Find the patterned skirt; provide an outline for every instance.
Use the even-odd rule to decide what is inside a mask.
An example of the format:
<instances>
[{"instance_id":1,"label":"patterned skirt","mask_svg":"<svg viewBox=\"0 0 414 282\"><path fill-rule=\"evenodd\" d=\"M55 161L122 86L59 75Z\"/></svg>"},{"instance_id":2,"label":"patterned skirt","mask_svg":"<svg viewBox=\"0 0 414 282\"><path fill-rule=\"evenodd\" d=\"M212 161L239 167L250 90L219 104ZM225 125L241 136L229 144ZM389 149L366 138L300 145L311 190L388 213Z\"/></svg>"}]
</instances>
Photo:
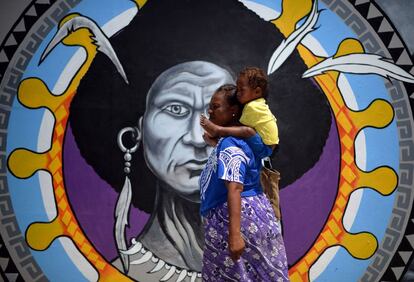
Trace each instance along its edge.
<instances>
[{"instance_id":1,"label":"patterned skirt","mask_svg":"<svg viewBox=\"0 0 414 282\"><path fill-rule=\"evenodd\" d=\"M279 221L275 217L271 206L265 195L262 194L257 196L242 198L241 223L241 232L246 245L245 249L240 259L236 263L231 259L228 249L228 213L227 202L211 210L204 219L205 242L203 260L202 276L204 281L250 281L254 282L259 281L289 281L287 259Z\"/></svg>"}]
</instances>

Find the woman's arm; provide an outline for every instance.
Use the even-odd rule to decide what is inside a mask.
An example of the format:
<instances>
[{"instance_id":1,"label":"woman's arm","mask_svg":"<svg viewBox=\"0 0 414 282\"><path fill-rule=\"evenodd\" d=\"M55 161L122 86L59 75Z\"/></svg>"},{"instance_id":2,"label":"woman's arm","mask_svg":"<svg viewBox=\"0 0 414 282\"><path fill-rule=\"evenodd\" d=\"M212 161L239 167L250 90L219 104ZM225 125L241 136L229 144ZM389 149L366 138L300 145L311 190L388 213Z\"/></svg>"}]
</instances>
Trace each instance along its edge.
<instances>
[{"instance_id":1,"label":"woman's arm","mask_svg":"<svg viewBox=\"0 0 414 282\"><path fill-rule=\"evenodd\" d=\"M245 243L241 235L241 229L240 231L241 223L241 193L243 190L243 186L241 183L233 182L226 181L226 186L228 190L228 194L227 198L229 215L229 236L228 240L230 256L234 261L238 260L243 252L245 247Z\"/></svg>"}]
</instances>

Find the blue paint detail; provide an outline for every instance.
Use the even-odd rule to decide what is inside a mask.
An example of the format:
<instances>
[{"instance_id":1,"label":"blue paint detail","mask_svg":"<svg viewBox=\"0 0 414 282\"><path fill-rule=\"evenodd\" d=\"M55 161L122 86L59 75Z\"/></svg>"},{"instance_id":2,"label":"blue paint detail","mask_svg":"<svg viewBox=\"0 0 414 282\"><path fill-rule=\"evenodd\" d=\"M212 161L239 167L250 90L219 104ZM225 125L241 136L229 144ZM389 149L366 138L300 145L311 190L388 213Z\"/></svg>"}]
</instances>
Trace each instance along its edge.
<instances>
[{"instance_id":1,"label":"blue paint detail","mask_svg":"<svg viewBox=\"0 0 414 282\"><path fill-rule=\"evenodd\" d=\"M41 266L43 271L50 281L68 282L72 282L74 281L78 282L88 281L79 271L73 263L71 259L66 255L65 251L62 246L62 244L59 240L55 240L49 247L46 251L31 251L36 259L37 263Z\"/></svg>"},{"instance_id":2,"label":"blue paint detail","mask_svg":"<svg viewBox=\"0 0 414 282\"><path fill-rule=\"evenodd\" d=\"M385 233L386 226L388 225L388 220L392 210L395 198L395 192L393 195L385 197L378 193L370 189L364 189L364 193L361 202L359 210L352 227L349 231L352 233L369 232L373 234L380 243ZM370 263L372 263L372 258L365 260L357 259L351 256L346 249L340 247L340 248L336 255L324 272L315 281L333 281L340 282L357 281L363 274Z\"/></svg>"},{"instance_id":3,"label":"blue paint detail","mask_svg":"<svg viewBox=\"0 0 414 282\"><path fill-rule=\"evenodd\" d=\"M384 84L384 80L381 76L373 74L358 75L356 74L343 74L350 84L356 99L358 106L358 110L363 110L367 108L371 104L374 99L382 99L390 101L387 90Z\"/></svg>"}]
</instances>

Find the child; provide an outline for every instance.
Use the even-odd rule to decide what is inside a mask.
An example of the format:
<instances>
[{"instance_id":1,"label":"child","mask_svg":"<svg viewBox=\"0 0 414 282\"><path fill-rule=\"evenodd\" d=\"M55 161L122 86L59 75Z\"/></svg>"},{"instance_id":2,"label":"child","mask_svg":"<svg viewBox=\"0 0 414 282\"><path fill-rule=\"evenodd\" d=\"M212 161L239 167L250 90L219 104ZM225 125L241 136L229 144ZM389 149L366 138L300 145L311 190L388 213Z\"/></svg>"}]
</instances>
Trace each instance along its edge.
<instances>
[{"instance_id":1,"label":"child","mask_svg":"<svg viewBox=\"0 0 414 282\"><path fill-rule=\"evenodd\" d=\"M269 109L265 99L267 95L267 77L263 70L256 67L248 67L241 71L237 80L237 97L240 103L244 105L241 117L239 121L244 126L222 127L215 124L202 115L200 119L200 123L206 132L205 139L210 145L215 138L225 136L233 136L241 138L246 138L247 143L255 153L257 138L253 138L256 133L261 137L261 141L267 146L268 150L258 154L264 157L270 156L273 150L279 142L278 131L276 119ZM254 128L255 132L250 128Z\"/></svg>"}]
</instances>

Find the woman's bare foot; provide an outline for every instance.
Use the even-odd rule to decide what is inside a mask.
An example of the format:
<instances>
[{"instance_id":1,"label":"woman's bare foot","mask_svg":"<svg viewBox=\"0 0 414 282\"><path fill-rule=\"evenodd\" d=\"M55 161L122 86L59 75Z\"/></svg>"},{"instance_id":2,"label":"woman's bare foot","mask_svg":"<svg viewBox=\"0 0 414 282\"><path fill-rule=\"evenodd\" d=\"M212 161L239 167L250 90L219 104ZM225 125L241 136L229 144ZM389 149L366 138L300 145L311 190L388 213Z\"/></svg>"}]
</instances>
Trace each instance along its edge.
<instances>
[{"instance_id":1,"label":"woman's bare foot","mask_svg":"<svg viewBox=\"0 0 414 282\"><path fill-rule=\"evenodd\" d=\"M213 147L215 147L216 146L218 142L217 138L211 137L206 131L203 135L203 138L206 143L207 144Z\"/></svg>"},{"instance_id":2,"label":"woman's bare foot","mask_svg":"<svg viewBox=\"0 0 414 282\"><path fill-rule=\"evenodd\" d=\"M203 128L209 135L212 138L219 137L219 126L218 126L209 120L205 115L201 114L200 117L200 124Z\"/></svg>"}]
</instances>

